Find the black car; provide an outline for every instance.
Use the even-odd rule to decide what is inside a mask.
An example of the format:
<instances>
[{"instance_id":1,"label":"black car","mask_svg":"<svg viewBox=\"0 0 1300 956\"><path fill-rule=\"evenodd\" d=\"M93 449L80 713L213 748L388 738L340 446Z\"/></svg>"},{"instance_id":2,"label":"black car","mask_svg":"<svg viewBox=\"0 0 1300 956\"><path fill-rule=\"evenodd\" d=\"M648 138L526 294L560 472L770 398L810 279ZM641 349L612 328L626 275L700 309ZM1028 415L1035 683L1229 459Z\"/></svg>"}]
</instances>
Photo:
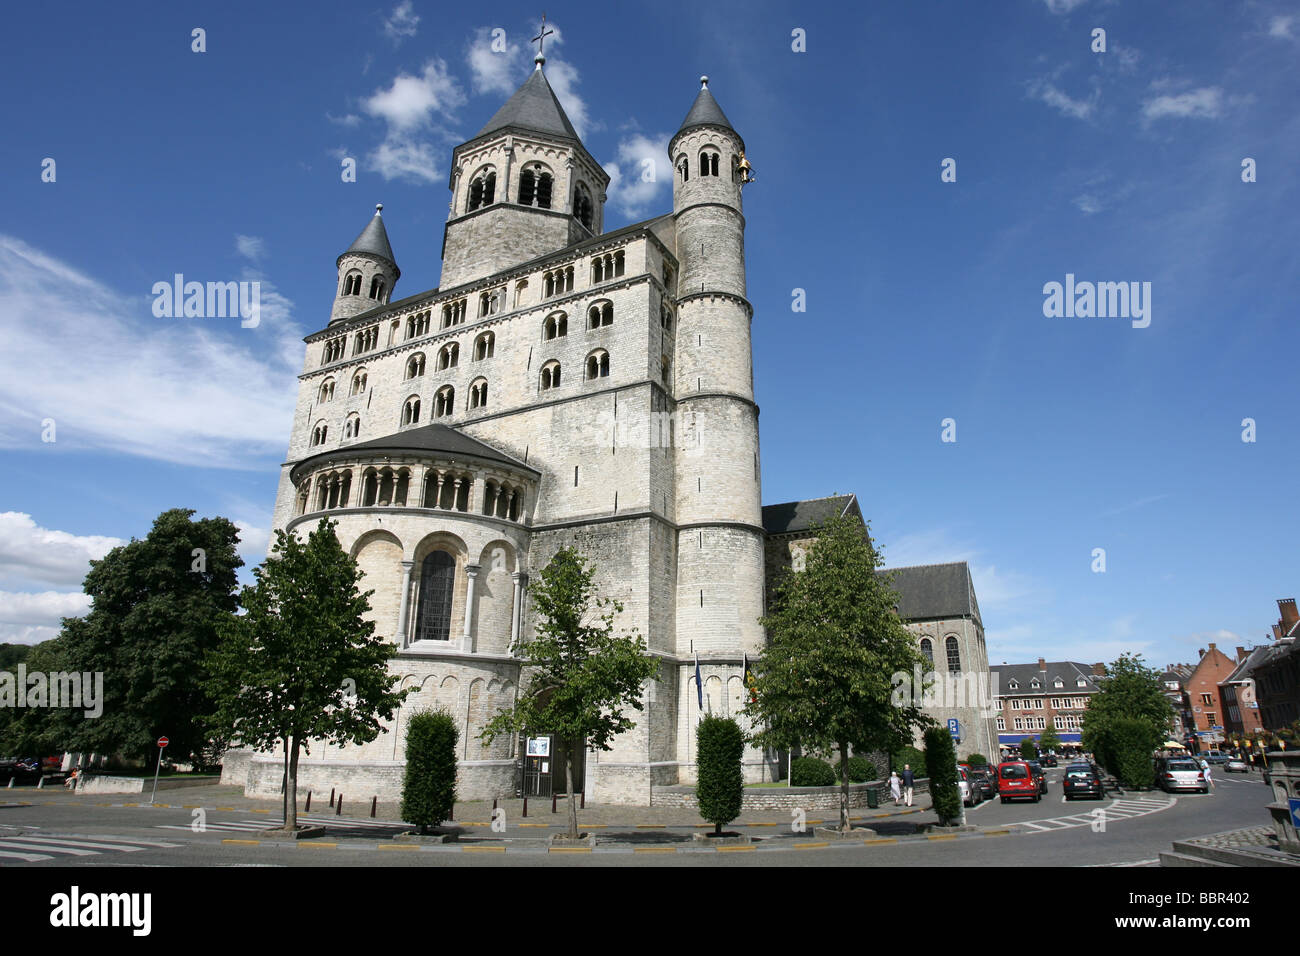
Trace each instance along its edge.
<instances>
[{"instance_id":1,"label":"black car","mask_svg":"<svg viewBox=\"0 0 1300 956\"><path fill-rule=\"evenodd\" d=\"M1105 788L1101 776L1092 765L1085 763L1071 764L1066 767L1063 785L1064 796L1067 801L1079 796L1091 796L1097 799L1105 799Z\"/></svg>"},{"instance_id":2,"label":"black car","mask_svg":"<svg viewBox=\"0 0 1300 956\"><path fill-rule=\"evenodd\" d=\"M1052 754L1042 755L1040 759L1042 766L1054 768L1058 766L1058 760L1056 756Z\"/></svg>"},{"instance_id":3,"label":"black car","mask_svg":"<svg viewBox=\"0 0 1300 956\"><path fill-rule=\"evenodd\" d=\"M970 775L972 785L980 794L982 799L990 800L997 796L997 788L989 768L984 767L972 769Z\"/></svg>"},{"instance_id":4,"label":"black car","mask_svg":"<svg viewBox=\"0 0 1300 956\"><path fill-rule=\"evenodd\" d=\"M1048 787L1044 772L1039 761L1027 761L1028 765L1038 782L1040 795L1048 793Z\"/></svg>"}]
</instances>

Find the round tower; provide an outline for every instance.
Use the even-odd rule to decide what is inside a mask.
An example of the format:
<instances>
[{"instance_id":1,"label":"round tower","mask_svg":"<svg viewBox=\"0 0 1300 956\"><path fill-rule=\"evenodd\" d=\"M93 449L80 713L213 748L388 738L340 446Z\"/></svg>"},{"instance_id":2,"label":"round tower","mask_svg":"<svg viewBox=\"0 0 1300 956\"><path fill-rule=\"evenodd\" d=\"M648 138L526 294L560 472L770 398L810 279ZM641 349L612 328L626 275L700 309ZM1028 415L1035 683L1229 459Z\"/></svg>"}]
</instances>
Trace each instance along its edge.
<instances>
[{"instance_id":1,"label":"round tower","mask_svg":"<svg viewBox=\"0 0 1300 956\"><path fill-rule=\"evenodd\" d=\"M392 290L401 273L395 261L382 218L382 204L377 204L375 214L362 232L345 252L337 258L338 285L330 319L331 324L386 304L390 301Z\"/></svg>"},{"instance_id":2,"label":"round tower","mask_svg":"<svg viewBox=\"0 0 1300 956\"><path fill-rule=\"evenodd\" d=\"M673 204L678 265L674 391L677 425L675 520L678 528L678 594L677 639L679 658L698 653L707 680L711 670L731 696L738 685L743 657L754 658L766 641L759 619L764 612L764 532L762 526L757 407L753 399L751 333L752 308L746 297L742 199L744 142L722 112L703 77L697 99L668 146L674 172ZM759 772L757 758L747 758L747 778Z\"/></svg>"}]
</instances>

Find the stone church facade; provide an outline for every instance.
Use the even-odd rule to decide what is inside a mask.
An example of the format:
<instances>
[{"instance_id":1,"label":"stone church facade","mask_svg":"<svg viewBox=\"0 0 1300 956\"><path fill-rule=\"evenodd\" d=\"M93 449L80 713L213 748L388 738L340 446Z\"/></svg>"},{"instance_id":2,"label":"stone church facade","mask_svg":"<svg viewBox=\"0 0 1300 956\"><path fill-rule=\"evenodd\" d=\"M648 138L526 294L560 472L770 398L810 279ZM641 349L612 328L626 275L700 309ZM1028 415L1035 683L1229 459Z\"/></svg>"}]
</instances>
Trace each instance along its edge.
<instances>
[{"instance_id":1,"label":"stone church facade","mask_svg":"<svg viewBox=\"0 0 1300 956\"><path fill-rule=\"evenodd\" d=\"M703 81L668 149L673 172L672 212L608 233L602 228L608 176L584 147L546 79L541 55L531 76L474 137L453 150L439 287L396 300L392 294L401 274L383 223L382 206L337 262L338 288L328 325L308 337L292 433L278 488L273 527L305 533L327 516L363 573L376 631L398 649L390 668L412 692L383 734L366 746L314 747L299 765L299 788L392 800L400 797L406 723L416 710L446 707L460 723L460 799L503 798L564 776L558 752L526 759L518 739L479 740L484 723L518 697L521 668L514 649L533 634L527 585L560 547L574 546L595 565L598 591L624 605L615 627L640 632L660 665L658 681L649 682L635 729L617 738L611 751L575 755L575 778L594 802L648 805L655 786L694 783L694 730L701 708L694 678L698 661L706 710L735 716L743 705L743 666L763 652L767 531L764 526L744 247L745 144ZM282 767L278 754L228 753L222 778L260 794L279 793ZM778 757L747 750L744 773L750 782L774 778Z\"/></svg>"}]
</instances>

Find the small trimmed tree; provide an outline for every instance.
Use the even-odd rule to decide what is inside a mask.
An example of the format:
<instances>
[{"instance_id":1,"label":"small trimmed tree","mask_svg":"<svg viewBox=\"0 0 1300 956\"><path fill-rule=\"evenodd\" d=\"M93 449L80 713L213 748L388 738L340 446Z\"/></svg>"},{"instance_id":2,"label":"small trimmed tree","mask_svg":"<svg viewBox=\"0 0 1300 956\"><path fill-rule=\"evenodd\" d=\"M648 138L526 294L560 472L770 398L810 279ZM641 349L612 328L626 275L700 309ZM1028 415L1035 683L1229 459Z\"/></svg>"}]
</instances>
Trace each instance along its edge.
<instances>
[{"instance_id":1,"label":"small trimmed tree","mask_svg":"<svg viewBox=\"0 0 1300 956\"><path fill-rule=\"evenodd\" d=\"M1154 775L1152 734L1149 723L1139 718L1117 718L1110 723L1107 742L1114 773L1125 789L1150 789L1154 781Z\"/></svg>"},{"instance_id":2,"label":"small trimmed tree","mask_svg":"<svg viewBox=\"0 0 1300 956\"><path fill-rule=\"evenodd\" d=\"M977 753L970 753L965 762L972 767L985 766L989 764L988 760L984 755Z\"/></svg>"},{"instance_id":3,"label":"small trimmed tree","mask_svg":"<svg viewBox=\"0 0 1300 956\"><path fill-rule=\"evenodd\" d=\"M710 715L703 718L697 727L697 750L698 770L697 799L701 817L715 825L714 836L720 836L724 825L735 819L740 814L744 787L742 761L744 743L742 730L733 719Z\"/></svg>"},{"instance_id":4,"label":"small trimmed tree","mask_svg":"<svg viewBox=\"0 0 1300 956\"><path fill-rule=\"evenodd\" d=\"M1061 740L1055 729L1054 722L1049 720L1045 728L1040 732L1039 737L1038 745L1040 752L1053 752L1060 748L1062 744Z\"/></svg>"},{"instance_id":5,"label":"small trimmed tree","mask_svg":"<svg viewBox=\"0 0 1300 956\"><path fill-rule=\"evenodd\" d=\"M951 735L945 727L930 727L924 734L926 770L933 807L942 825L949 825L961 816L961 796L958 784L956 754Z\"/></svg>"},{"instance_id":6,"label":"small trimmed tree","mask_svg":"<svg viewBox=\"0 0 1300 956\"><path fill-rule=\"evenodd\" d=\"M407 730L406 749L406 766L401 807L402 818L418 827L418 833L426 833L429 826L437 826L451 816L456 799L456 748L459 735L454 718L445 710L416 712L410 719Z\"/></svg>"},{"instance_id":7,"label":"small trimmed tree","mask_svg":"<svg viewBox=\"0 0 1300 956\"><path fill-rule=\"evenodd\" d=\"M537 619L534 638L515 650L523 662L528 684L512 708L493 717L479 736L488 742L505 733L519 733L535 736L554 734L566 743L565 771L569 806L569 839L578 839L577 804L573 779L573 755L585 744L601 751L612 749L612 738L637 726L627 711L641 711L644 686L658 675L659 663L648 655L645 640L638 635L617 637L613 635L615 615L623 611L620 602L595 596L594 569L574 548L562 547L540 573L540 581L529 589Z\"/></svg>"},{"instance_id":8,"label":"small trimmed tree","mask_svg":"<svg viewBox=\"0 0 1300 956\"><path fill-rule=\"evenodd\" d=\"M1026 761L1036 760L1038 756L1038 749L1032 737L1025 737L1021 742L1019 746L1019 751L1021 758Z\"/></svg>"}]
</instances>

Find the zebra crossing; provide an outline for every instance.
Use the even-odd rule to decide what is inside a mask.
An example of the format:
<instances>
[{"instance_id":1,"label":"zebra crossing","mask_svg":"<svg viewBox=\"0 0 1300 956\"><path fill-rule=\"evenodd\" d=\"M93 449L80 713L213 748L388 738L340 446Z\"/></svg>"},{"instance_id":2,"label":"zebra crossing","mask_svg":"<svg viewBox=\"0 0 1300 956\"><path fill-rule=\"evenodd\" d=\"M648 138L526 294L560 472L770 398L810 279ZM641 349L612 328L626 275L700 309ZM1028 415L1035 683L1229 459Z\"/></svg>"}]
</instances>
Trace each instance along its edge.
<instances>
[{"instance_id":1,"label":"zebra crossing","mask_svg":"<svg viewBox=\"0 0 1300 956\"><path fill-rule=\"evenodd\" d=\"M1087 826L1092 827L1141 816L1167 809L1176 803L1176 798L1168 799L1149 797L1135 797L1113 800L1110 804L1096 807L1086 812L1058 817L1021 822L1009 825L1024 828L1028 832L1043 832Z\"/></svg>"},{"instance_id":2,"label":"zebra crossing","mask_svg":"<svg viewBox=\"0 0 1300 956\"><path fill-rule=\"evenodd\" d=\"M194 824L169 824L155 825L157 829L197 832L235 832L250 833L283 826L283 819L263 818L224 822L206 822L196 829ZM385 831L391 832L395 830L409 828L409 824L396 823L391 821L374 821L323 815L319 816L299 814L297 818L299 824L307 824L327 826L334 830Z\"/></svg>"},{"instance_id":3,"label":"zebra crossing","mask_svg":"<svg viewBox=\"0 0 1300 956\"><path fill-rule=\"evenodd\" d=\"M59 858L75 858L95 856L107 853L131 853L154 849L175 848L181 844L160 841L98 835L81 838L69 838L25 834L17 836L0 836L0 865L12 860L30 863L50 861Z\"/></svg>"}]
</instances>

